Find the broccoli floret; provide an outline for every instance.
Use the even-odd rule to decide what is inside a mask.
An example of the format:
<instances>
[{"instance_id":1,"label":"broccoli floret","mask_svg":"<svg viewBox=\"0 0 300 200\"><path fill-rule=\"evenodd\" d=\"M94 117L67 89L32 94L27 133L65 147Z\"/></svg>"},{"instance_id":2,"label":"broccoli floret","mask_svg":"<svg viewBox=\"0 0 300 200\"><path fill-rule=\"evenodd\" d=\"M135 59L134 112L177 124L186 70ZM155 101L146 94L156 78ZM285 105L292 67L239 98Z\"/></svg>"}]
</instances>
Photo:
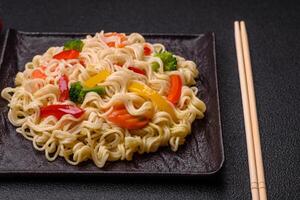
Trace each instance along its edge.
<instances>
[{"instance_id":1,"label":"broccoli floret","mask_svg":"<svg viewBox=\"0 0 300 200\"><path fill-rule=\"evenodd\" d=\"M69 94L71 101L75 102L76 103L81 103L83 102L85 97L88 92L95 92L100 95L106 94L105 93L105 88L100 86L98 86L91 88L84 88L80 82L79 81L72 84L70 89Z\"/></svg>"},{"instance_id":2,"label":"broccoli floret","mask_svg":"<svg viewBox=\"0 0 300 200\"><path fill-rule=\"evenodd\" d=\"M153 71L158 72L159 66L160 68L159 63L155 62L154 61L151 65Z\"/></svg>"},{"instance_id":3,"label":"broccoli floret","mask_svg":"<svg viewBox=\"0 0 300 200\"><path fill-rule=\"evenodd\" d=\"M72 84L71 85L71 89L70 87L69 94L70 100L77 103L79 98L79 96L83 88L80 82L76 82Z\"/></svg>"},{"instance_id":4,"label":"broccoli floret","mask_svg":"<svg viewBox=\"0 0 300 200\"><path fill-rule=\"evenodd\" d=\"M177 70L177 62L176 58L171 52L165 51L163 52L157 53L153 56L159 57L162 61L164 65L164 71L170 71Z\"/></svg>"},{"instance_id":5,"label":"broccoli floret","mask_svg":"<svg viewBox=\"0 0 300 200\"><path fill-rule=\"evenodd\" d=\"M84 44L81 40L77 39L75 39L73 40L67 41L64 45L64 50L76 50L80 52L81 52L84 45Z\"/></svg>"}]
</instances>

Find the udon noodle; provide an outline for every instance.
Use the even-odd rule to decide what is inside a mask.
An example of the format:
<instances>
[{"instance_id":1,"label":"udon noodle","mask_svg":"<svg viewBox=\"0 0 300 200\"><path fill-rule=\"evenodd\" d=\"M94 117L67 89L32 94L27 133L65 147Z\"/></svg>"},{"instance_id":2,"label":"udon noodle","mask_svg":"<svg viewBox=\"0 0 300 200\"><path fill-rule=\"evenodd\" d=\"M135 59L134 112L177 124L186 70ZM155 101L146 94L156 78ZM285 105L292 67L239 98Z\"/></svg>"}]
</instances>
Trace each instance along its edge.
<instances>
[{"instance_id":1,"label":"udon noodle","mask_svg":"<svg viewBox=\"0 0 300 200\"><path fill-rule=\"evenodd\" d=\"M44 152L47 159L52 162L59 156L63 157L68 163L75 165L90 159L100 168L104 166L107 161L131 160L136 152L140 154L154 152L161 146L169 146L173 151L177 151L179 146L183 144L187 135L191 133L191 125L194 120L203 118L206 109L205 105L197 96L198 89L193 86L199 73L194 62L176 55L168 54L168 60L158 55L167 51L162 44L151 44L145 41L144 37L136 32L129 35L114 33L105 33L103 31L94 35L81 40L83 47L74 53L79 52L79 55L63 57L62 52L71 52L63 47L51 47L44 54L35 56L32 61L27 63L23 72L18 72L15 79L15 87L8 87L2 90L1 96L9 102L9 108L8 117L10 122L17 127L16 131L32 142L35 149ZM71 100L71 86L79 83L85 87L91 82L96 87L104 88L104 93L86 92L81 102L75 102ZM175 58L175 70L167 68L169 58ZM62 90L63 76L67 77L65 81L67 89ZM48 107L52 105L69 105L72 109L68 107ZM78 115L71 112L74 107L80 110ZM105 76L100 77L102 72L106 72ZM65 98L61 98L62 93L66 94Z\"/></svg>"}]
</instances>

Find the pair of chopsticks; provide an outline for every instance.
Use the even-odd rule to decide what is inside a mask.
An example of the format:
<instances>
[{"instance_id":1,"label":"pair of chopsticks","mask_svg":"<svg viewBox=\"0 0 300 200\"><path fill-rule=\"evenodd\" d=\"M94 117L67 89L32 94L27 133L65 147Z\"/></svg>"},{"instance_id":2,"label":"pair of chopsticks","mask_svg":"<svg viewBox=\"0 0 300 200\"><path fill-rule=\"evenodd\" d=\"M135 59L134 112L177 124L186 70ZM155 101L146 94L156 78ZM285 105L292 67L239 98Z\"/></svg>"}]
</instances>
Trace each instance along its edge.
<instances>
[{"instance_id":1,"label":"pair of chopsticks","mask_svg":"<svg viewBox=\"0 0 300 200\"><path fill-rule=\"evenodd\" d=\"M252 197L253 200L266 200L267 198L262 155L261 150L259 130L258 123L256 105L255 95L253 83L252 71L249 48L248 39L245 23L244 21L239 22L235 21L234 25L235 35L235 41L238 64L240 82L242 99L244 118L246 137L249 170L251 191Z\"/></svg>"}]
</instances>

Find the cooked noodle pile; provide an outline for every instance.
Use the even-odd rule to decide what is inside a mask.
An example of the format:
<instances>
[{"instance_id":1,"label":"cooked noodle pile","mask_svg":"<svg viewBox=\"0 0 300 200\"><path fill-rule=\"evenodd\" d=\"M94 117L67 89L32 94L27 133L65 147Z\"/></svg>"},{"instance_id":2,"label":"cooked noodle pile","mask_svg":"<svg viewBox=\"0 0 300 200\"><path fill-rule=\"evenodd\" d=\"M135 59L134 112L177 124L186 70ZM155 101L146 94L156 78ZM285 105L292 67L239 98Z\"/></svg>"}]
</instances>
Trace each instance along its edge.
<instances>
[{"instance_id":1,"label":"cooked noodle pile","mask_svg":"<svg viewBox=\"0 0 300 200\"><path fill-rule=\"evenodd\" d=\"M49 161L53 161L59 156L64 157L69 164L76 165L90 159L100 168L104 166L107 161L126 160L131 160L135 151L140 154L158 151L158 147L169 145L173 151L177 151L179 146L184 143L186 137L191 131L191 124L197 118L203 118L206 107L204 103L196 96L198 91L193 85L198 74L195 63L167 52L162 44L151 44L146 42L142 35L135 33L128 35L116 33L106 33L102 31L94 36L88 36L80 41L83 45L82 49L71 51L80 54L76 56L63 57L62 52L70 53L70 45L69 49L62 47L51 47L42 55L35 56L32 61L25 65L25 70L16 75L14 88L10 87L3 89L1 96L9 102L8 118L13 125L17 127L16 131L32 142L35 149L45 152L45 156ZM77 83L84 87L100 87L104 90L100 93L94 91L86 92L81 101L72 100L71 88ZM61 88L62 83L67 83L65 90ZM164 52L169 54L164 54L168 59L161 56ZM51 107L51 105L60 105L60 107ZM77 115L71 112L75 108ZM166 63L173 58L172 62ZM61 98L63 92L65 97ZM66 77L64 81L61 77ZM59 117L58 113L63 113ZM62 107L66 105L70 107Z\"/></svg>"}]
</instances>

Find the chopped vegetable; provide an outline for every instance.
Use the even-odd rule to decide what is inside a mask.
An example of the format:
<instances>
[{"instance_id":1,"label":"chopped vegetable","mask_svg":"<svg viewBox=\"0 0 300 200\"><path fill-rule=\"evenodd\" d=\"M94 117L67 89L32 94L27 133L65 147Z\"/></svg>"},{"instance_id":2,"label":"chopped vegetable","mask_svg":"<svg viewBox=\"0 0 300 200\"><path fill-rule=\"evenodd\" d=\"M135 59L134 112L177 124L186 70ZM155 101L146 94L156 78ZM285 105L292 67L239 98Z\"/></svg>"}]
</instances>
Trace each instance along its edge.
<instances>
[{"instance_id":1,"label":"chopped vegetable","mask_svg":"<svg viewBox=\"0 0 300 200\"><path fill-rule=\"evenodd\" d=\"M85 63L83 59L80 59L79 63L83 66L85 67Z\"/></svg>"},{"instance_id":2,"label":"chopped vegetable","mask_svg":"<svg viewBox=\"0 0 300 200\"><path fill-rule=\"evenodd\" d=\"M127 45L124 43L123 42L127 40L126 35L123 33L111 32L109 33L105 33L104 36L109 38L110 37L114 37L112 36L119 37L121 41L121 43L117 45L116 44L116 43L112 41L110 42L105 43L110 47L115 47L122 48Z\"/></svg>"},{"instance_id":3,"label":"chopped vegetable","mask_svg":"<svg viewBox=\"0 0 300 200\"><path fill-rule=\"evenodd\" d=\"M144 75L146 75L146 72L143 70L133 66L129 66L128 69L135 72L136 73ZM116 65L120 67L123 67L123 65L118 63L114 63L114 65Z\"/></svg>"},{"instance_id":4,"label":"chopped vegetable","mask_svg":"<svg viewBox=\"0 0 300 200\"><path fill-rule=\"evenodd\" d=\"M55 117L59 120L63 115L70 114L74 117L77 118L81 117L84 112L85 111L76 106L70 105L56 104L58 105L53 105L45 106L40 109L40 117L47 117L51 115Z\"/></svg>"},{"instance_id":5,"label":"chopped vegetable","mask_svg":"<svg viewBox=\"0 0 300 200\"><path fill-rule=\"evenodd\" d=\"M39 79L37 78L42 79L46 79L47 78L46 74L41 71L41 69L35 69L32 73L32 78L35 79Z\"/></svg>"},{"instance_id":6,"label":"chopped vegetable","mask_svg":"<svg viewBox=\"0 0 300 200\"><path fill-rule=\"evenodd\" d=\"M115 42L109 42L106 44L110 47L115 47Z\"/></svg>"},{"instance_id":7,"label":"chopped vegetable","mask_svg":"<svg viewBox=\"0 0 300 200\"><path fill-rule=\"evenodd\" d=\"M178 75L171 75L170 78L170 88L169 93L167 97L167 99L175 105L178 101L181 95L182 84L182 80L180 76Z\"/></svg>"},{"instance_id":8,"label":"chopped vegetable","mask_svg":"<svg viewBox=\"0 0 300 200\"><path fill-rule=\"evenodd\" d=\"M144 45L144 55L147 56L151 54L152 52L150 48L148 46Z\"/></svg>"},{"instance_id":9,"label":"chopped vegetable","mask_svg":"<svg viewBox=\"0 0 300 200\"><path fill-rule=\"evenodd\" d=\"M139 116L134 116L128 113L128 112L125 107L114 107L113 111L108 115L108 120L120 127L128 129L139 129L144 127L149 123L149 119L145 118L147 117Z\"/></svg>"},{"instance_id":10,"label":"chopped vegetable","mask_svg":"<svg viewBox=\"0 0 300 200\"><path fill-rule=\"evenodd\" d=\"M57 60L66 59L64 60L71 59L76 59L80 56L79 55L80 52L76 50L65 50L53 56L54 59L59 59Z\"/></svg>"},{"instance_id":11,"label":"chopped vegetable","mask_svg":"<svg viewBox=\"0 0 300 200\"><path fill-rule=\"evenodd\" d=\"M42 65L42 66L39 67L44 71L45 71L47 67Z\"/></svg>"},{"instance_id":12,"label":"chopped vegetable","mask_svg":"<svg viewBox=\"0 0 300 200\"><path fill-rule=\"evenodd\" d=\"M119 44L116 46L115 42L110 42L106 44L110 47L115 47L122 48L126 46L124 43Z\"/></svg>"},{"instance_id":13,"label":"chopped vegetable","mask_svg":"<svg viewBox=\"0 0 300 200\"><path fill-rule=\"evenodd\" d=\"M115 36L120 37L122 41L126 39L126 35L123 33L111 32L107 32L109 33L104 33L105 38L106 37L110 37Z\"/></svg>"},{"instance_id":14,"label":"chopped vegetable","mask_svg":"<svg viewBox=\"0 0 300 200\"><path fill-rule=\"evenodd\" d=\"M89 88L93 87L97 84L104 81L111 73L107 70L103 70L99 72L99 73L85 81L84 85Z\"/></svg>"},{"instance_id":15,"label":"chopped vegetable","mask_svg":"<svg viewBox=\"0 0 300 200\"><path fill-rule=\"evenodd\" d=\"M172 71L177 69L177 61L173 54L167 51L163 51L165 52L157 53L153 56L158 57L162 60L162 61L164 65L164 71Z\"/></svg>"},{"instance_id":16,"label":"chopped vegetable","mask_svg":"<svg viewBox=\"0 0 300 200\"><path fill-rule=\"evenodd\" d=\"M159 94L155 91L149 87L144 84L137 82L133 82L129 85L128 90L128 91L137 93L139 95L147 99L149 99L157 106L158 110L164 111L170 114L173 119L176 120L177 120L177 118L175 114L174 109L170 103Z\"/></svg>"},{"instance_id":17,"label":"chopped vegetable","mask_svg":"<svg viewBox=\"0 0 300 200\"><path fill-rule=\"evenodd\" d=\"M154 62L152 63L151 64L152 70L156 72L158 72L159 66L160 68L159 63L155 62Z\"/></svg>"},{"instance_id":18,"label":"chopped vegetable","mask_svg":"<svg viewBox=\"0 0 300 200\"><path fill-rule=\"evenodd\" d=\"M136 73L144 75L146 75L145 71L136 67L129 66L128 69L129 69L135 72Z\"/></svg>"},{"instance_id":19,"label":"chopped vegetable","mask_svg":"<svg viewBox=\"0 0 300 200\"><path fill-rule=\"evenodd\" d=\"M66 75L62 75L64 76L61 76L58 82L60 93L59 101L63 102L64 101L68 99L69 97L69 92L68 83L69 81L67 76Z\"/></svg>"},{"instance_id":20,"label":"chopped vegetable","mask_svg":"<svg viewBox=\"0 0 300 200\"><path fill-rule=\"evenodd\" d=\"M70 89L69 94L71 101L72 101L76 103L81 103L83 102L85 97L88 92L95 92L100 95L106 94L105 93L105 88L100 86L98 86L91 88L84 88L79 81L72 84Z\"/></svg>"},{"instance_id":21,"label":"chopped vegetable","mask_svg":"<svg viewBox=\"0 0 300 200\"><path fill-rule=\"evenodd\" d=\"M117 46L118 48L122 48L126 46L126 44L124 43L122 43Z\"/></svg>"},{"instance_id":22,"label":"chopped vegetable","mask_svg":"<svg viewBox=\"0 0 300 200\"><path fill-rule=\"evenodd\" d=\"M64 50L75 50L81 52L84 45L85 44L81 41L82 40L76 39L68 41L64 44Z\"/></svg>"}]
</instances>

